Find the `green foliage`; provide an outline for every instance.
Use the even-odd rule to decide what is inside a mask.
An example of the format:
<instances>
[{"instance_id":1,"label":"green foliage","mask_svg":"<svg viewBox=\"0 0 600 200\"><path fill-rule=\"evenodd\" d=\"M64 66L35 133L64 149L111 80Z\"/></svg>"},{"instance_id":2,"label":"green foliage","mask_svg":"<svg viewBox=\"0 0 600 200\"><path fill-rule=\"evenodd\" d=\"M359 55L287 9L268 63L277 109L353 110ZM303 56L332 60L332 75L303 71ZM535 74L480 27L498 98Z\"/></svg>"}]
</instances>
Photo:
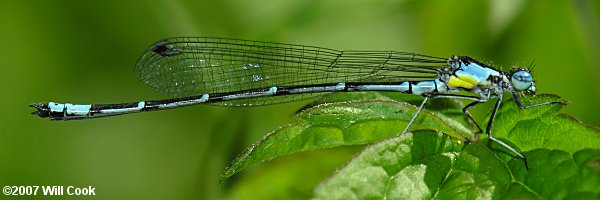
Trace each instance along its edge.
<instances>
[{"instance_id":1,"label":"green foliage","mask_svg":"<svg viewBox=\"0 0 600 200\"><path fill-rule=\"evenodd\" d=\"M414 114L417 108L413 105L404 102L392 101L396 97L391 93L374 93L355 93L335 95L321 100L319 105L304 110L296 116L299 123L292 125L269 134L260 141L249 148L234 160L232 164L226 171L222 178L227 178L253 164L296 152L329 148L341 146L367 144L376 142L396 136L407 124ZM445 101L437 106L433 111L423 110L410 129L425 129L438 130L465 141L470 131L461 123L445 116L441 113L452 113L461 112L456 103ZM334 101L344 101L335 103L326 103Z\"/></svg>"},{"instance_id":2,"label":"green foliage","mask_svg":"<svg viewBox=\"0 0 600 200\"><path fill-rule=\"evenodd\" d=\"M373 144L365 149L354 159L315 189L315 199L408 199L423 198L432 199L514 198L537 199L545 198L558 199L568 198L597 197L600 192L600 137L598 129L587 126L569 116L559 113L563 105L555 104L520 110L512 101L504 102L498 113L492 132L494 136L507 142L524 153L528 157L529 168L525 168L525 162L500 146L486 139L476 140L470 136L472 126L468 124L460 112L461 103L449 100L435 101L427 105L409 130L424 130L398 136L417 109L414 105L392 100L409 97L390 93L354 93L334 95L321 100L315 106L305 109L297 115L298 123L270 133L235 159L223 176L224 180L251 165L294 153L352 145ZM565 102L559 96L541 95L524 101L526 104L551 101Z\"/></svg>"},{"instance_id":3,"label":"green foliage","mask_svg":"<svg viewBox=\"0 0 600 200\"><path fill-rule=\"evenodd\" d=\"M524 151L529 151L535 149L541 148L561 150L571 153L589 148L600 149L600 129L584 124L571 116L559 112L564 106L560 105L540 106L527 109L519 109L513 101L506 101L499 110L492 132L495 137L505 138L513 143ZM524 103L528 105L537 103L553 101L565 101L556 96L550 95L542 95L530 100L525 100Z\"/></svg>"},{"instance_id":4,"label":"green foliage","mask_svg":"<svg viewBox=\"0 0 600 200\"><path fill-rule=\"evenodd\" d=\"M447 136L431 131L419 131L413 134L407 134L370 146L332 177L317 188L315 194L318 199L477 199L505 198L512 199L562 199L569 198L578 199L584 197L593 199L600 194L600 150L595 149L582 150L572 154L560 150L538 149L528 152L527 155L530 160L530 168L526 170L521 159L504 159L481 142L465 145L457 143Z\"/></svg>"},{"instance_id":5,"label":"green foliage","mask_svg":"<svg viewBox=\"0 0 600 200\"><path fill-rule=\"evenodd\" d=\"M478 0L456 1L425 0L383 1L350 1L328 0L309 1L235 0L211 1L200 0L98 1L0 1L3 10L0 14L2 43L4 48L0 48L0 65L3 76L0 80L4 98L0 98L3 109L0 139L0 181L1 185L93 185L100 194L93 199L222 199L226 196L235 199L307 199L319 181L309 181L291 176L310 177L326 168L316 180L324 180L365 145L296 153L247 168L219 188L216 184L225 166L233 157L265 134L284 124L294 123L287 117L306 102L251 108L231 108L202 106L92 120L65 122L53 122L32 117L27 104L49 101L76 103L116 103L167 98L137 80L132 69L138 57L146 47L165 37L186 36L210 36L311 45L343 50L383 50L412 52L447 58L452 55L470 56L504 70L516 65L528 66L535 60L536 67L533 73L538 91L557 93L574 102L561 111L573 115L589 124L600 125L600 80L597 76L600 72L600 1L482 1ZM533 132L526 135L509 135L499 128L506 118L496 120L495 134L522 151L529 151L550 141L534 140L540 136ZM587 128L564 116L564 122L573 123L573 129L563 133L569 141ZM443 115L456 121L464 120L458 109ZM473 111L481 125L485 123L482 111L486 111L485 106ZM338 149L352 148L357 151L339 154ZM242 192L237 189L247 189L248 193L234 197L230 194ZM278 196L279 191L287 191L289 195ZM264 190L264 196L257 196L258 190ZM520 137L532 137L523 143ZM402 130L402 124L398 123L397 132ZM494 145L494 151L505 150ZM426 108L432 112L433 103ZM308 153L312 159L304 160Z\"/></svg>"}]
</instances>

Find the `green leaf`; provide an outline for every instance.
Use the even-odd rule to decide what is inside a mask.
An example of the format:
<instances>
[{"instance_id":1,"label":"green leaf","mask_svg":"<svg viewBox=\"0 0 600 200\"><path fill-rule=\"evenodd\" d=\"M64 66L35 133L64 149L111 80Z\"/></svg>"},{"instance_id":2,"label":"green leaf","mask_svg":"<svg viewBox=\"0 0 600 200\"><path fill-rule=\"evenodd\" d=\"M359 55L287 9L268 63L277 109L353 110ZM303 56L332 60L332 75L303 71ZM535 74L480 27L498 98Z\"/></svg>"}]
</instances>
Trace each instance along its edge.
<instances>
[{"instance_id":1,"label":"green leaf","mask_svg":"<svg viewBox=\"0 0 600 200\"><path fill-rule=\"evenodd\" d=\"M500 198L517 199L579 199L584 198L595 199L600 196L600 132L597 128L588 126L569 116L559 112L564 104L554 104L525 109L518 108L512 100L504 102L499 110L491 134L517 149L528 158L529 168L525 167L525 162L501 146L486 139L464 144L471 132L460 111L462 105L453 101L431 102L412 125L410 130L437 130L433 131L418 131L398 136L416 110L415 105L391 100L401 98L413 102L411 98L384 93L353 93L333 96L320 100L319 104L304 110L297 115L298 123L278 130L266 136L235 159L223 176L223 180L251 165L292 153L343 146L375 143L315 189L315 199L409 199L419 198L434 199L495 199ZM539 95L528 99L521 97L525 105L543 102L566 102L559 97L551 95Z\"/></svg>"},{"instance_id":2,"label":"green leaf","mask_svg":"<svg viewBox=\"0 0 600 200\"><path fill-rule=\"evenodd\" d=\"M394 96L389 93L351 93L347 94L334 95L322 100L320 102L349 100L344 102L330 103L323 103L304 110L296 115L299 122L266 135L262 140L253 145L236 158L222 176L223 181L240 171L253 164L263 162L275 158L297 152L337 147L339 146L369 144L399 135L413 116L417 108L413 105L404 102L392 101ZM432 107L434 111L423 110L412 125L410 130L426 129L439 130L463 141L473 132L465 127L463 118L453 119L444 115L444 113L454 113L461 112L458 104L447 101L434 101ZM370 99L367 101L359 101L364 99Z\"/></svg>"},{"instance_id":3,"label":"green leaf","mask_svg":"<svg viewBox=\"0 0 600 200\"><path fill-rule=\"evenodd\" d=\"M571 153L589 148L600 149L600 129L585 124L571 116L559 112L565 105L557 104L536 107L527 109L519 109L515 103L511 100L503 103L494 122L494 127L491 133L498 138L504 138L512 142L514 147L518 147L523 151L527 151L539 148L553 149L562 150ZM523 103L527 105L545 102L566 102L558 96L552 95L539 95L535 98L531 99L525 99Z\"/></svg>"},{"instance_id":4,"label":"green leaf","mask_svg":"<svg viewBox=\"0 0 600 200\"><path fill-rule=\"evenodd\" d=\"M436 114L447 123L456 128L461 130L458 132L467 133L469 134L462 136L472 138L471 132L477 128L467 118L462 111L462 108L466 105L461 101L450 99L430 99L426 106L426 110ZM413 105L418 106L423 102L423 97L417 95L400 93L398 92L355 92L351 93L337 94L327 96L311 104L307 107L317 106L317 105L326 103L347 102L370 101L374 101L378 100L385 101L392 101L407 102ZM452 124L459 122L463 124ZM468 129L463 125L467 125Z\"/></svg>"},{"instance_id":5,"label":"green leaf","mask_svg":"<svg viewBox=\"0 0 600 200\"><path fill-rule=\"evenodd\" d=\"M494 123L493 135L504 140L523 150L530 164L527 170L523 160L513 156L509 156L505 150L495 143L490 147L488 140L479 141L466 145L463 151L456 150L457 144L436 142L450 137L434 132L418 132L376 144L368 148L328 180L315 190L315 198L320 199L442 199L495 199L499 198L514 199L597 199L600 195L600 133L597 128L588 126L569 116L558 112L564 106L559 104L548 105L527 109L520 109L510 100L503 104ZM565 102L558 97L551 95L541 95L525 102L529 104L544 102ZM419 150L425 148L437 149L438 154L424 154ZM386 157L380 152L395 152L396 158ZM391 167L397 170L393 171L383 170ZM406 151L398 151L401 146Z\"/></svg>"},{"instance_id":6,"label":"green leaf","mask_svg":"<svg viewBox=\"0 0 600 200\"><path fill-rule=\"evenodd\" d=\"M328 149L318 151L302 152L280 158L273 161L255 165L248 169L252 173L246 173L241 176L237 177L235 181L231 181L231 185L227 185L229 189L224 198L218 198L226 200L242 199L279 200L310 199L313 193L314 188L323 180L327 178L341 166L353 157L365 147L364 146L352 146ZM306 163L310 163L310 167L307 167Z\"/></svg>"},{"instance_id":7,"label":"green leaf","mask_svg":"<svg viewBox=\"0 0 600 200\"><path fill-rule=\"evenodd\" d=\"M375 144L367 148L358 156L315 190L315 199L486 199L541 199L545 198L554 199L596 199L600 193L600 150L583 150L572 154L558 150L537 149L526 154L531 161L529 170L525 170L522 159L502 159L498 152L490 151L483 141L464 145L445 135L431 131L419 131L413 134L408 134Z\"/></svg>"},{"instance_id":8,"label":"green leaf","mask_svg":"<svg viewBox=\"0 0 600 200\"><path fill-rule=\"evenodd\" d=\"M464 145L456 140L442 134L429 131L416 134L408 133L366 148L359 156L319 187L315 192L317 199L420 199L429 196L437 190L440 182L444 181L452 166L452 162L456 159Z\"/></svg>"}]
</instances>

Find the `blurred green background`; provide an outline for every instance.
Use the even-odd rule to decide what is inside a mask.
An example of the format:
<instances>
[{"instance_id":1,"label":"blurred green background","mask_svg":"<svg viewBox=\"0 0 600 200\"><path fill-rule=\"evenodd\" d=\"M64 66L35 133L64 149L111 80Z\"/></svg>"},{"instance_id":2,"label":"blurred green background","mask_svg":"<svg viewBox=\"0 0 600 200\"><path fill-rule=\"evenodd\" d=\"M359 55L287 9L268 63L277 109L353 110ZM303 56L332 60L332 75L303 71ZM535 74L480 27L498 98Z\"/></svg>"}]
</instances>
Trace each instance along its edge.
<instances>
[{"instance_id":1,"label":"blurred green background","mask_svg":"<svg viewBox=\"0 0 600 200\"><path fill-rule=\"evenodd\" d=\"M314 186L330 175L361 148L335 149L289 156L250 168L219 187L219 176L235 155L270 131L293 122L292 114L308 102L249 108L232 108L203 106L85 121L54 122L32 116L27 104L51 101L77 103L113 103L166 98L138 81L133 74L133 66L141 52L152 43L166 37L181 36L215 36L319 46L343 50L387 50L408 51L443 57L454 55L468 55L504 69L517 65L537 64L534 74L539 93L554 93L572 101L565 111L591 125L600 125L600 107L597 102L600 97L600 2L596 1L530 0L455 1L435 0L373 1L344 0L262 1L147 0L131 1L0 1L0 59L2 104L0 143L0 185L59 185L90 186L96 187L97 199L268 199L309 198ZM16 199L1 195L0 199Z\"/></svg>"}]
</instances>

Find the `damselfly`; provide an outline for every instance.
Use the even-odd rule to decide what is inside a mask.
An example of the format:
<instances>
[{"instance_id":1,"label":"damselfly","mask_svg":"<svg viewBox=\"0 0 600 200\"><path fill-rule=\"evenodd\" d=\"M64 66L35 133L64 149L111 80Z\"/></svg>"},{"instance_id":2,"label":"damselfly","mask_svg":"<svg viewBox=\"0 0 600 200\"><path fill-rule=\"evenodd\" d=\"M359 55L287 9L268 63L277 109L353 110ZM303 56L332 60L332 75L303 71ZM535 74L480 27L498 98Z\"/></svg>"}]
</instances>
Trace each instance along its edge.
<instances>
[{"instance_id":1,"label":"damselfly","mask_svg":"<svg viewBox=\"0 0 600 200\"><path fill-rule=\"evenodd\" d=\"M469 109L478 104L496 97L496 102L485 132L490 139L509 149L517 155L524 158L519 152L490 134L495 115L502 101L502 95L506 92L510 93L520 109L562 102L548 102L524 106L516 93L522 92L535 93L534 81L528 69L516 67L509 72L500 71L469 57L463 56L452 56L448 59L412 53L389 51L341 51L325 48L309 46L220 38L199 37L195 38L182 37L162 40L149 47L138 60L135 70L140 80L157 90L175 97L170 99L113 104L90 104L85 105L56 103L52 102L30 105L38 110L31 114L58 120L88 119L132 113L176 108L199 104L216 104L230 106L254 106L302 100L333 92L374 91L393 91L421 95L425 98L402 133L406 132L429 98L447 98L472 100L463 110L464 114L483 132L469 113ZM461 91L471 92L473 96L455 94Z\"/></svg>"}]
</instances>

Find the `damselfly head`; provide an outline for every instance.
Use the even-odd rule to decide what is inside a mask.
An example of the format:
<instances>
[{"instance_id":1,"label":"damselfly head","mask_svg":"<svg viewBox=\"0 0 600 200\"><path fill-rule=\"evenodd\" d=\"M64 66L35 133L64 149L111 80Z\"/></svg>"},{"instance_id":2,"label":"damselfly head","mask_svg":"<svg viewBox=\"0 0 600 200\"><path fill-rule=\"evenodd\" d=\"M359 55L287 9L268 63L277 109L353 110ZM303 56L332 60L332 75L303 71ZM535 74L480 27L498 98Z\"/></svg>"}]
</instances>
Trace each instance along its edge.
<instances>
[{"instance_id":1,"label":"damselfly head","mask_svg":"<svg viewBox=\"0 0 600 200\"><path fill-rule=\"evenodd\" d=\"M510 80L513 87L516 91L524 91L532 93L536 93L536 89L534 85L534 81L532 76L529 70L524 68L515 68L511 70L510 76Z\"/></svg>"}]
</instances>

